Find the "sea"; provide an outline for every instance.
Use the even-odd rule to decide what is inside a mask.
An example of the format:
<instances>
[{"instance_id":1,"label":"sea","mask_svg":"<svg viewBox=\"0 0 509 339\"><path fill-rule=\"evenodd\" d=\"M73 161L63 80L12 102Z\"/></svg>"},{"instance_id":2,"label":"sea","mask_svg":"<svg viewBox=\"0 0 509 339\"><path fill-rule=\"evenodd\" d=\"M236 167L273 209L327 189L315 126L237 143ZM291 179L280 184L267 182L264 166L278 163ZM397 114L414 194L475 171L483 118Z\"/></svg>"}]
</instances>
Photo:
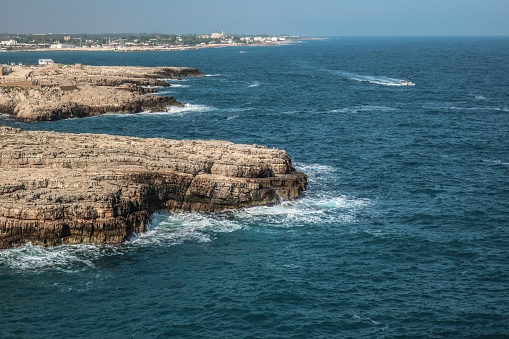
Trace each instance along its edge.
<instances>
[{"instance_id":1,"label":"sea","mask_svg":"<svg viewBox=\"0 0 509 339\"><path fill-rule=\"evenodd\" d=\"M43 57L65 64L196 67L207 76L167 81L173 86L159 89L161 95L171 95L186 105L163 112L116 114L51 122L20 123L2 114L0 124L31 130L83 133L99 133L150 138L225 140L245 144L256 144L287 150L296 169L308 174L309 186L299 199L274 205L211 213L154 213L149 231L124 244L42 247L30 245L0 251L0 338L509 338L509 37L339 37L277 46L235 47L159 52L41 52L0 54L0 63L35 63Z\"/></svg>"}]
</instances>

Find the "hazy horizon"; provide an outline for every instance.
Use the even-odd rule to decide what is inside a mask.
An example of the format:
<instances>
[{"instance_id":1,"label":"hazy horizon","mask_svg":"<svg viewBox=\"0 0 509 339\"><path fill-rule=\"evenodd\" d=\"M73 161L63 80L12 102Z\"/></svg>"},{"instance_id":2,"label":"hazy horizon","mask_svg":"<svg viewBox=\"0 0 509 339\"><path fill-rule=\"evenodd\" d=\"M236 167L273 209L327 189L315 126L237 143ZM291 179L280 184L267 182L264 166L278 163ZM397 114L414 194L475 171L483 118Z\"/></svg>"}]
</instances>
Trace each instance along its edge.
<instances>
[{"instance_id":1,"label":"hazy horizon","mask_svg":"<svg viewBox=\"0 0 509 339\"><path fill-rule=\"evenodd\" d=\"M2 20L0 24L0 32L15 34L133 34L138 33L156 34L204 34L225 31L225 33L254 35L258 34L279 35L283 34L316 37L359 36L509 36L509 21L506 16L509 11L509 1L497 0L451 0L447 1L431 0L421 3L398 0L379 1L375 0L317 0L312 3L300 0L260 0L255 3L247 3L230 0L217 0L213 3L202 0L193 0L185 2L154 0L143 3L131 0L90 0L86 2L55 0L39 1L27 0L23 2L8 2L2 5Z\"/></svg>"}]
</instances>

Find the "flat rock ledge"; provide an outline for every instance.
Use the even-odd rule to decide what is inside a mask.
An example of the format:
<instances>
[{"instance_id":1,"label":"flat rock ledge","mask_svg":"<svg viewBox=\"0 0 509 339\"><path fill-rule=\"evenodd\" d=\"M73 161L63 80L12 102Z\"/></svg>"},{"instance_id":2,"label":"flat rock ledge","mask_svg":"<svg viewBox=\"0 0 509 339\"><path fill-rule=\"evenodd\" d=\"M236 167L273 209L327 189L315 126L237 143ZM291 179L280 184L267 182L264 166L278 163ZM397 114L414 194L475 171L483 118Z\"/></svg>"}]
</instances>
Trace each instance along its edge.
<instances>
[{"instance_id":1,"label":"flat rock ledge","mask_svg":"<svg viewBox=\"0 0 509 339\"><path fill-rule=\"evenodd\" d=\"M185 106L173 97L153 94L159 92L153 87L168 87L172 86L165 80L186 77L204 76L197 69L184 67L144 67L110 66L66 65L56 63L36 69L26 69L21 66L15 66L16 70L3 79L4 83L0 83L0 113L8 114L17 120L25 122L42 121L51 121L72 118L96 116L108 113L137 113L145 111L166 111L169 106Z\"/></svg>"},{"instance_id":2,"label":"flat rock ledge","mask_svg":"<svg viewBox=\"0 0 509 339\"><path fill-rule=\"evenodd\" d=\"M255 145L245 145L222 141L147 139L120 136L29 131L0 126L0 248L5 249L30 243L44 246L85 243L120 243L134 234L146 231L150 216L157 211L216 211L277 203L279 199L293 200L306 188L307 180L306 175L295 170L286 151Z\"/></svg>"}]
</instances>

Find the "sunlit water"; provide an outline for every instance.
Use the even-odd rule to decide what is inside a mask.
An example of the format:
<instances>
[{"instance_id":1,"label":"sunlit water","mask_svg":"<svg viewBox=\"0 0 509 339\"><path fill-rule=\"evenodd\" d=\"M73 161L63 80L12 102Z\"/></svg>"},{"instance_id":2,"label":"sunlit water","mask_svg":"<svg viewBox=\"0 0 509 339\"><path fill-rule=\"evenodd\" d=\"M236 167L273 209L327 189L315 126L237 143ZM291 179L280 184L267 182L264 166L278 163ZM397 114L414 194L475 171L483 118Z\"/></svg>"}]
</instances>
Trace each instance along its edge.
<instances>
[{"instance_id":1,"label":"sunlit water","mask_svg":"<svg viewBox=\"0 0 509 339\"><path fill-rule=\"evenodd\" d=\"M298 200L277 205L217 213L155 214L148 232L122 245L38 247L30 245L0 252L0 338L103 337L331 338L358 337L378 338L409 337L509 337L509 137L509 38L343 38L276 47L229 48L171 52L131 53L96 52L0 53L0 62L36 62L38 58L51 58L57 62L99 65L178 66L196 67L209 76L170 81L172 87L160 89L163 95L172 95L186 105L163 112L117 115L52 122L21 124L2 116L2 124L29 129L183 139L220 139L285 149L293 159L295 167L309 175L309 190ZM402 81L414 82L415 86L402 86Z\"/></svg>"}]
</instances>

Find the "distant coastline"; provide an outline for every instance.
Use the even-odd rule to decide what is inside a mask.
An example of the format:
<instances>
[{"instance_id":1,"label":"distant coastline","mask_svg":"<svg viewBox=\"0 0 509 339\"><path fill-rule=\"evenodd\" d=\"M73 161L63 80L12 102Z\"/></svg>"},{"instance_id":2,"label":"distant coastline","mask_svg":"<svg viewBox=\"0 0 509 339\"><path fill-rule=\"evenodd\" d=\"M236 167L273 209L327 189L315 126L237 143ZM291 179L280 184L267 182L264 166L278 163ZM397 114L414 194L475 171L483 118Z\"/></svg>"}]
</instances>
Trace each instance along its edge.
<instances>
[{"instance_id":1,"label":"distant coastline","mask_svg":"<svg viewBox=\"0 0 509 339\"><path fill-rule=\"evenodd\" d=\"M44 52L67 51L104 51L127 52L190 50L206 48L276 46L295 44L307 40L318 40L322 38L314 38L295 36L232 36L223 32L200 36L190 35L185 36L167 35L154 35L137 37L130 35L126 37L98 36L91 39L86 35L81 36L49 35L44 37L32 35L0 35L0 52Z\"/></svg>"},{"instance_id":2,"label":"distant coastline","mask_svg":"<svg viewBox=\"0 0 509 339\"><path fill-rule=\"evenodd\" d=\"M191 50L210 48L237 47L275 46L286 45L298 43L295 39L294 41L276 42L267 42L256 44L212 44L206 45L184 46L152 47L151 46L139 47L140 46L132 47L78 47L54 49L50 48L18 48L14 50L3 50L0 52L48 52L71 51L81 51L102 52L106 51L123 52L136 52L159 51L168 51Z\"/></svg>"}]
</instances>

